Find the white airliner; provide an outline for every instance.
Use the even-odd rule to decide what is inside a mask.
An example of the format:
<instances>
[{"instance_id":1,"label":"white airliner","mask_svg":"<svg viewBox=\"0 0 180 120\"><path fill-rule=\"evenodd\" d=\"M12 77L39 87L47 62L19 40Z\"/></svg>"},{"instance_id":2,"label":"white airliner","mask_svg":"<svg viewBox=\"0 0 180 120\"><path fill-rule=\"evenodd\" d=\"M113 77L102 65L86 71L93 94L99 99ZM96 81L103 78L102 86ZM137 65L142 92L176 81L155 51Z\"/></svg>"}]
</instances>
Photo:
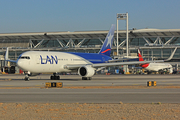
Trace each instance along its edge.
<instances>
[{"instance_id":1,"label":"white airliner","mask_svg":"<svg viewBox=\"0 0 180 120\"><path fill-rule=\"evenodd\" d=\"M26 81L30 80L29 77L30 76L38 75L40 73L53 73L53 75L49 79L58 80L61 78L55 73L66 72L77 72L81 76L83 80L91 79L91 77L95 74L95 70L102 67L111 66L127 65L134 64L146 63L155 62L153 61L143 61L123 62L116 62L112 63L113 60L110 56L113 39L115 27L115 25L112 25L110 30L106 37L103 45L99 53L82 53L64 52L60 52L40 51L31 51L25 52L20 55L16 61L8 59L8 47L7 49L5 57L6 60L12 62L16 62L17 66L24 71L25 75L25 79ZM164 62L164 60L158 60L158 62Z\"/></svg>"},{"instance_id":2,"label":"white airliner","mask_svg":"<svg viewBox=\"0 0 180 120\"><path fill-rule=\"evenodd\" d=\"M173 72L173 68L171 64L167 63L146 63L144 64L140 64L141 67L146 69L147 71L148 69L148 73L149 73L154 71L155 72L168 70L170 74L171 73ZM144 61L144 60L139 49L138 48L138 53L139 61ZM173 56L177 48L178 47L176 47L173 52L171 56Z\"/></svg>"}]
</instances>

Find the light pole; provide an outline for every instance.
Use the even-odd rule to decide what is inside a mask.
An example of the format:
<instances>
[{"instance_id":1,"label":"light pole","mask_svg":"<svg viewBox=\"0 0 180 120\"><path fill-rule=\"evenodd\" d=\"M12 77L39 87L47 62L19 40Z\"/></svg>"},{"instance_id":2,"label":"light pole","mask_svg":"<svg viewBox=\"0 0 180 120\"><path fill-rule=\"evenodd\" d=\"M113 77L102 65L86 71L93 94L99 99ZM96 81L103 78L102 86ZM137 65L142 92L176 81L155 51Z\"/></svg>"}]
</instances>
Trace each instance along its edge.
<instances>
[{"instance_id":1,"label":"light pole","mask_svg":"<svg viewBox=\"0 0 180 120\"><path fill-rule=\"evenodd\" d=\"M129 50L128 37L128 13L119 14L118 12L117 17L117 57L119 54L119 49L118 51L119 46L118 39L118 20L126 20L126 55L128 59L129 54L128 56ZM126 70L125 68L127 74L128 73L129 73L128 65L125 66Z\"/></svg>"},{"instance_id":2,"label":"light pole","mask_svg":"<svg viewBox=\"0 0 180 120\"><path fill-rule=\"evenodd\" d=\"M127 58L128 56L129 51L128 42L128 13L125 13L121 14L117 13L117 57L119 55L118 46L119 48L118 37L118 20L126 20L126 48Z\"/></svg>"}]
</instances>

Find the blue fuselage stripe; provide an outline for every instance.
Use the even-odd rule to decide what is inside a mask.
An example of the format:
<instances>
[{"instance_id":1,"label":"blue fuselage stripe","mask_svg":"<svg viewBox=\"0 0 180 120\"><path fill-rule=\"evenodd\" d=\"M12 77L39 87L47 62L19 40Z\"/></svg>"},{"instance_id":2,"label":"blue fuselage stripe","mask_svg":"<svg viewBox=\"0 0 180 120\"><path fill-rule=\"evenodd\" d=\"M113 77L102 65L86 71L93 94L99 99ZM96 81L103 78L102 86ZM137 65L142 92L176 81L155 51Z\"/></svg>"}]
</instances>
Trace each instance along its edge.
<instances>
[{"instance_id":1,"label":"blue fuselage stripe","mask_svg":"<svg viewBox=\"0 0 180 120\"><path fill-rule=\"evenodd\" d=\"M94 53L79 53L67 52L67 53L76 55L81 57L89 61L94 64L97 63L106 63L109 61L107 60L112 60L112 58L108 56Z\"/></svg>"}]
</instances>

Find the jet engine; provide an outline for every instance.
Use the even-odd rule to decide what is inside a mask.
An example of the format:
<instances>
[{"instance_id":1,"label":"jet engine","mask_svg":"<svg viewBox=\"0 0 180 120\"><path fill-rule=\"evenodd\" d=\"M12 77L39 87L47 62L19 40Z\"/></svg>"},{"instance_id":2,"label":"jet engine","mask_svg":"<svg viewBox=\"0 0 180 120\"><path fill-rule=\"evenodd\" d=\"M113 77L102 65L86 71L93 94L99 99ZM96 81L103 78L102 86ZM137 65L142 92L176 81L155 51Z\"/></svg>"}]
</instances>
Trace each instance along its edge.
<instances>
[{"instance_id":1,"label":"jet engine","mask_svg":"<svg viewBox=\"0 0 180 120\"><path fill-rule=\"evenodd\" d=\"M91 66L83 66L78 69L78 74L83 77L92 77L95 73L94 67L93 69Z\"/></svg>"}]
</instances>

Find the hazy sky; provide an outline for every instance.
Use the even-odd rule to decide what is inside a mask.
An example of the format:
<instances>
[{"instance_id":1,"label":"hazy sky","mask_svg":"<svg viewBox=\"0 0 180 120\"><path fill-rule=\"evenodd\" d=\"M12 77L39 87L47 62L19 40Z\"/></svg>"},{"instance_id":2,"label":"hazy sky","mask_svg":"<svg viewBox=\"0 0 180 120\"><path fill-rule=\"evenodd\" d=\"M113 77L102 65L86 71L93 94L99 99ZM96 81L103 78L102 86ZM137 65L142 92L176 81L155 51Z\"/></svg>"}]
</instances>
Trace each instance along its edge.
<instances>
[{"instance_id":1,"label":"hazy sky","mask_svg":"<svg viewBox=\"0 0 180 120\"><path fill-rule=\"evenodd\" d=\"M135 28L140 29L146 28L167 29L180 29L180 0L0 0L0 17L1 15L0 24L0 33L28 32L42 32L65 31L81 31L104 30L109 30L111 24L116 24L116 13L124 13L128 12L129 16L129 29ZM119 21L119 29L126 30L126 21Z\"/></svg>"}]
</instances>

